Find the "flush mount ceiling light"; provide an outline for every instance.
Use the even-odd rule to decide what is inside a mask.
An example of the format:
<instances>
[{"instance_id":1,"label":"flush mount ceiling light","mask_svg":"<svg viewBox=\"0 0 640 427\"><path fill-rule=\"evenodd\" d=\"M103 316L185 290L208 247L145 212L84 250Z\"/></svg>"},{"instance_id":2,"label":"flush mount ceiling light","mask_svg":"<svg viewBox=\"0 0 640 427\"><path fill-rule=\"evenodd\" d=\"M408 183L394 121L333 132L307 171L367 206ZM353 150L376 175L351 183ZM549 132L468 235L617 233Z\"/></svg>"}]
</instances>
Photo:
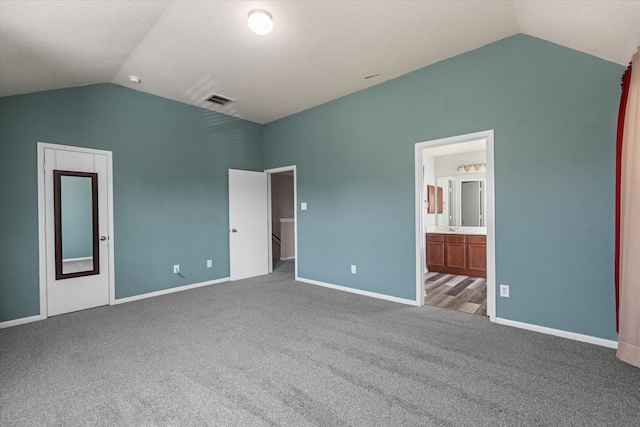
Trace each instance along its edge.
<instances>
[{"instance_id":1,"label":"flush mount ceiling light","mask_svg":"<svg viewBox=\"0 0 640 427\"><path fill-rule=\"evenodd\" d=\"M249 12L248 17L248 25L251 30L255 33L261 35L265 35L271 32L273 28L273 22L271 14L267 11L262 9L254 9Z\"/></svg>"},{"instance_id":2,"label":"flush mount ceiling light","mask_svg":"<svg viewBox=\"0 0 640 427\"><path fill-rule=\"evenodd\" d=\"M141 78L137 76L133 75L129 75L131 76L128 76L128 80L132 83L136 84L140 84L141 82Z\"/></svg>"}]
</instances>

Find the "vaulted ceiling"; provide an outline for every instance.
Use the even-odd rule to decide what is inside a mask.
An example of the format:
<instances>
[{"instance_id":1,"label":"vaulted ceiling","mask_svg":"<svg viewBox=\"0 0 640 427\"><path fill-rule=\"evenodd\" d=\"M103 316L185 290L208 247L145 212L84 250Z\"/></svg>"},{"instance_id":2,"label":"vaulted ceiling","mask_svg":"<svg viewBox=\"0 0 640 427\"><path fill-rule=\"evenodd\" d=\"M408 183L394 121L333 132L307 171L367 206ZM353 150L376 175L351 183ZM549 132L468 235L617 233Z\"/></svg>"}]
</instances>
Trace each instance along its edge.
<instances>
[{"instance_id":1,"label":"vaulted ceiling","mask_svg":"<svg viewBox=\"0 0 640 427\"><path fill-rule=\"evenodd\" d=\"M235 1L141 1L20 1L0 0L0 96L108 82L261 123L266 123L366 88L445 59L519 33L530 35L620 64L628 64L640 43L640 1ZM247 13L254 8L267 9L274 18L274 32L264 36L253 34L247 26ZM223 108L203 101L211 92L237 99ZM128 75L140 76L142 83L135 85L129 82Z\"/></svg>"}]
</instances>

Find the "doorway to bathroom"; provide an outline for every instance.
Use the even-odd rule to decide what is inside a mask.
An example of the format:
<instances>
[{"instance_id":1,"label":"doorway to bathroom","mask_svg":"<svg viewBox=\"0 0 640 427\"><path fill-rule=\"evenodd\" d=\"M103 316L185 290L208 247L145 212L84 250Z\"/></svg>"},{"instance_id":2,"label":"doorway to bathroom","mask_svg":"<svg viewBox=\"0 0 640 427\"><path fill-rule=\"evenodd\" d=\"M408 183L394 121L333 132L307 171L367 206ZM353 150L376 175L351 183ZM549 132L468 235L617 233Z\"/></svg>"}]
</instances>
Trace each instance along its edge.
<instances>
[{"instance_id":1,"label":"doorway to bathroom","mask_svg":"<svg viewBox=\"0 0 640 427\"><path fill-rule=\"evenodd\" d=\"M486 316L495 322L495 254L493 146L493 130L417 143L416 146L416 304L421 305L431 305Z\"/></svg>"}]
</instances>

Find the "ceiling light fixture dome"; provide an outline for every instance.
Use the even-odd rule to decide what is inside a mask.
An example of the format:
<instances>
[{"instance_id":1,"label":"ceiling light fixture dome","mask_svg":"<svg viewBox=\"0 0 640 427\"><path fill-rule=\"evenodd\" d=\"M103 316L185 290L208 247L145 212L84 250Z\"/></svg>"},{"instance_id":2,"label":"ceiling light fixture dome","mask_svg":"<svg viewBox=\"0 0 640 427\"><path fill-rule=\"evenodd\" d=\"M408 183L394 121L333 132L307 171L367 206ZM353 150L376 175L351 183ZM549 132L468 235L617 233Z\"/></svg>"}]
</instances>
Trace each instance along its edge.
<instances>
[{"instance_id":1,"label":"ceiling light fixture dome","mask_svg":"<svg viewBox=\"0 0 640 427\"><path fill-rule=\"evenodd\" d=\"M140 84L142 80L141 79L140 77L134 75L130 75L129 77L128 75L128 80L132 83L136 84Z\"/></svg>"},{"instance_id":2,"label":"ceiling light fixture dome","mask_svg":"<svg viewBox=\"0 0 640 427\"><path fill-rule=\"evenodd\" d=\"M262 9L254 9L249 12L248 17L248 25L251 30L255 33L261 35L265 35L271 32L273 28L273 22L271 14L267 11Z\"/></svg>"}]
</instances>

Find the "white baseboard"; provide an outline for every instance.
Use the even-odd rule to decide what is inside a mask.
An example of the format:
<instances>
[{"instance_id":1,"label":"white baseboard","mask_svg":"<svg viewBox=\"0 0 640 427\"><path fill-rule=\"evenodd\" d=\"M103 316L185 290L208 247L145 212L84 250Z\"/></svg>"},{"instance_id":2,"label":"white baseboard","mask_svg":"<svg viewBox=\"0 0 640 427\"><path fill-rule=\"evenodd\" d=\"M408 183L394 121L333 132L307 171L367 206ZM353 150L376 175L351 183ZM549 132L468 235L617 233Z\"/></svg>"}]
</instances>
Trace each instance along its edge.
<instances>
[{"instance_id":1,"label":"white baseboard","mask_svg":"<svg viewBox=\"0 0 640 427\"><path fill-rule=\"evenodd\" d=\"M36 315L34 316L26 317L7 321L1 322L0 323L0 329L2 329L20 325L37 321L41 320L41 316L40 315Z\"/></svg>"},{"instance_id":2,"label":"white baseboard","mask_svg":"<svg viewBox=\"0 0 640 427\"><path fill-rule=\"evenodd\" d=\"M597 345L615 349L617 349L618 342L609 340L582 334L546 327L515 321L507 319L496 317L495 322L499 324L516 327L541 333L560 337Z\"/></svg>"},{"instance_id":3,"label":"white baseboard","mask_svg":"<svg viewBox=\"0 0 640 427\"><path fill-rule=\"evenodd\" d=\"M371 292L353 288L337 285L327 283L314 280L297 277L294 280L310 284L338 290L356 294L375 298L394 302L408 305L417 306L417 302L414 300L405 299L378 293Z\"/></svg>"},{"instance_id":4,"label":"white baseboard","mask_svg":"<svg viewBox=\"0 0 640 427\"><path fill-rule=\"evenodd\" d=\"M114 300L114 305L130 302L162 295L183 291L200 287L212 285L226 282L230 280L229 277L224 278L177 287L162 290L133 296ZM42 320L43 318L39 315L27 317L8 321L0 322L0 329L2 329Z\"/></svg>"},{"instance_id":5,"label":"white baseboard","mask_svg":"<svg viewBox=\"0 0 640 427\"><path fill-rule=\"evenodd\" d=\"M231 279L228 277L219 279L176 287L166 289L158 291L117 299L114 300L114 305L126 303L148 298L164 295L196 288L206 286L227 282Z\"/></svg>"}]
</instances>

